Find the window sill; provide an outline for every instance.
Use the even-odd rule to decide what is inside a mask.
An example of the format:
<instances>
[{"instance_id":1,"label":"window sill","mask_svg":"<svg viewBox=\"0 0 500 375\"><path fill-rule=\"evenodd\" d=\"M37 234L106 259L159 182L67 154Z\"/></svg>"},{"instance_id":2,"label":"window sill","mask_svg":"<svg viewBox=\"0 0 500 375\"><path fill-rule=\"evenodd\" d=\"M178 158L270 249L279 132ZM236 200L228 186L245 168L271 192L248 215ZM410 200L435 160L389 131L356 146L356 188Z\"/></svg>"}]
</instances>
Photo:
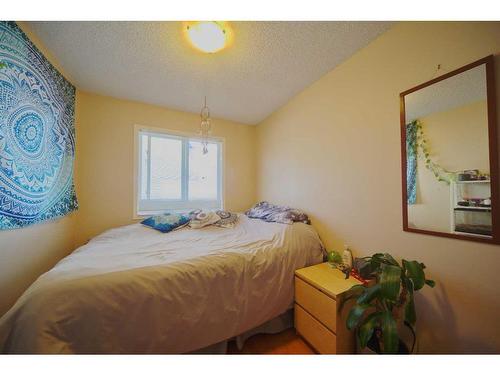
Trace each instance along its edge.
<instances>
[{"instance_id":1,"label":"window sill","mask_svg":"<svg viewBox=\"0 0 500 375\"><path fill-rule=\"evenodd\" d=\"M188 213L188 212L200 209L204 211L210 211L223 210L223 208L211 208L195 207L191 207L193 208L177 209L168 209L149 211L139 211L134 214L132 218L134 220L143 220L150 216L159 215L163 214L167 212L174 213Z\"/></svg>"}]
</instances>

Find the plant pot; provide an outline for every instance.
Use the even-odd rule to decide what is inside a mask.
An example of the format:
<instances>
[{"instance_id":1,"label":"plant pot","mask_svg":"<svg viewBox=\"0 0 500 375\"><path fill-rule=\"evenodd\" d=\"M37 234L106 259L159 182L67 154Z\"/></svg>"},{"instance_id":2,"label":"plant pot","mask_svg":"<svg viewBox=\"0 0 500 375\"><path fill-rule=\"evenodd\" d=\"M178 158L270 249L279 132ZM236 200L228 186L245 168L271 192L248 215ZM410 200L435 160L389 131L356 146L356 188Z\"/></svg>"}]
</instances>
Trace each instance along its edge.
<instances>
[{"instance_id":1,"label":"plant pot","mask_svg":"<svg viewBox=\"0 0 500 375\"><path fill-rule=\"evenodd\" d=\"M367 344L367 347L360 351L361 354L383 354L380 347L379 339L381 336L380 330L375 330ZM398 352L393 354L410 354L408 347L403 340L399 339L399 343Z\"/></svg>"}]
</instances>

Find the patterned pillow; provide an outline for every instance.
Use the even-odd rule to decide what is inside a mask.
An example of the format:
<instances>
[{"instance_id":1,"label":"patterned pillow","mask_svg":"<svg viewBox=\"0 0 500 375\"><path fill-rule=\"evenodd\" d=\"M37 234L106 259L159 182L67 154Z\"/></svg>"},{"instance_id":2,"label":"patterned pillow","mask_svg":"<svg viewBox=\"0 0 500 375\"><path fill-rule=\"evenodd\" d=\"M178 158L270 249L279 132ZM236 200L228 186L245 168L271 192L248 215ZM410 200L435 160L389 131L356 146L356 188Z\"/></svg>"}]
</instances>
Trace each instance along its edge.
<instances>
[{"instance_id":1,"label":"patterned pillow","mask_svg":"<svg viewBox=\"0 0 500 375\"><path fill-rule=\"evenodd\" d=\"M199 211L201 212L191 213L191 220L189 224L191 228L197 229L214 224L215 223L221 219L215 212L209 212Z\"/></svg>"},{"instance_id":2,"label":"patterned pillow","mask_svg":"<svg viewBox=\"0 0 500 375\"><path fill-rule=\"evenodd\" d=\"M252 218L265 219L269 214L270 203L263 201L259 203L258 203L250 209L244 213L249 217Z\"/></svg>"},{"instance_id":3,"label":"patterned pillow","mask_svg":"<svg viewBox=\"0 0 500 375\"><path fill-rule=\"evenodd\" d=\"M238 218L237 214L226 211L219 210L215 212L221 219L213 224L216 226L226 228L233 228L236 224L238 220Z\"/></svg>"},{"instance_id":4,"label":"patterned pillow","mask_svg":"<svg viewBox=\"0 0 500 375\"><path fill-rule=\"evenodd\" d=\"M271 204L265 201L261 201L245 213L248 217L253 218L258 218L268 222L276 222L286 224L291 224L294 222L302 222L310 225L310 220L306 214L300 210L291 208L286 206L280 206Z\"/></svg>"},{"instance_id":5,"label":"patterned pillow","mask_svg":"<svg viewBox=\"0 0 500 375\"><path fill-rule=\"evenodd\" d=\"M150 227L163 233L166 233L183 226L189 223L190 219L187 215L171 213L164 214L150 217L142 221L141 224Z\"/></svg>"}]
</instances>

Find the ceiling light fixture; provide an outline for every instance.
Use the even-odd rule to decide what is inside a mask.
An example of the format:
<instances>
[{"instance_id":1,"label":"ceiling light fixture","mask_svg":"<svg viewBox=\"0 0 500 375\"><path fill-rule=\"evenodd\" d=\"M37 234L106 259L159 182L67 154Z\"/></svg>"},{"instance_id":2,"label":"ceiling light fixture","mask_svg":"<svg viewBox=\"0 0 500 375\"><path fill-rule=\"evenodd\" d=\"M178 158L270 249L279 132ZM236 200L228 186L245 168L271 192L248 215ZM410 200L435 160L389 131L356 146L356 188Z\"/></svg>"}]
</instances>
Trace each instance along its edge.
<instances>
[{"instance_id":1,"label":"ceiling light fixture","mask_svg":"<svg viewBox=\"0 0 500 375\"><path fill-rule=\"evenodd\" d=\"M190 22L185 25L188 38L195 48L207 53L214 53L224 48L227 44L229 37L228 29L224 22L208 21L198 21L196 22Z\"/></svg>"}]
</instances>

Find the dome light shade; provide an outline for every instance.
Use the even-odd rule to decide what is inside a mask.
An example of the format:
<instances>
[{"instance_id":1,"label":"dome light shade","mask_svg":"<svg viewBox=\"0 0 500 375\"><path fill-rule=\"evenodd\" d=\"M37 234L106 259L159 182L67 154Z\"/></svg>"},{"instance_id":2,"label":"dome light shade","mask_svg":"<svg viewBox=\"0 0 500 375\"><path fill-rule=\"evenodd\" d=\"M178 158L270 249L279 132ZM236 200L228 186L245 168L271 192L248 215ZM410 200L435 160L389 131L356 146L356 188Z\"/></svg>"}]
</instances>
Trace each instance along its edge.
<instances>
[{"instance_id":1,"label":"dome light shade","mask_svg":"<svg viewBox=\"0 0 500 375\"><path fill-rule=\"evenodd\" d=\"M192 23L187 26L187 35L192 44L198 49L207 53L214 53L224 48L227 41L227 35L225 30L218 22L212 21L199 21L201 22Z\"/></svg>"}]
</instances>

